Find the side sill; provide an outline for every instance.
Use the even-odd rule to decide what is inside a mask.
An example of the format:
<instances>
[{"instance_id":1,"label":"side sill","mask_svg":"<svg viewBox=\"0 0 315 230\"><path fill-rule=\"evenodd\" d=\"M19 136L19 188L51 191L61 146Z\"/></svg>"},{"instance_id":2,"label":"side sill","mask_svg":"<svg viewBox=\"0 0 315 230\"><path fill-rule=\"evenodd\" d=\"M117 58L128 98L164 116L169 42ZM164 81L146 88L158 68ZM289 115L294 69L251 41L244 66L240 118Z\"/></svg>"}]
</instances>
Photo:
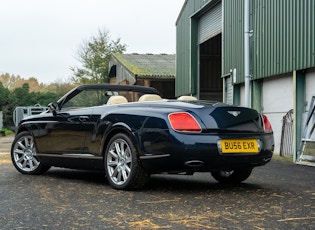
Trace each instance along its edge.
<instances>
[{"instance_id":1,"label":"side sill","mask_svg":"<svg viewBox=\"0 0 315 230\"><path fill-rule=\"evenodd\" d=\"M152 155L140 156L141 161L142 160L150 159L163 158L168 157L171 155L169 154L165 154L161 155Z\"/></svg>"},{"instance_id":2,"label":"side sill","mask_svg":"<svg viewBox=\"0 0 315 230\"><path fill-rule=\"evenodd\" d=\"M51 157L64 158L68 158L85 159L96 159L101 160L104 158L102 157L97 156L90 154L47 154L37 153L36 156L41 157Z\"/></svg>"}]
</instances>

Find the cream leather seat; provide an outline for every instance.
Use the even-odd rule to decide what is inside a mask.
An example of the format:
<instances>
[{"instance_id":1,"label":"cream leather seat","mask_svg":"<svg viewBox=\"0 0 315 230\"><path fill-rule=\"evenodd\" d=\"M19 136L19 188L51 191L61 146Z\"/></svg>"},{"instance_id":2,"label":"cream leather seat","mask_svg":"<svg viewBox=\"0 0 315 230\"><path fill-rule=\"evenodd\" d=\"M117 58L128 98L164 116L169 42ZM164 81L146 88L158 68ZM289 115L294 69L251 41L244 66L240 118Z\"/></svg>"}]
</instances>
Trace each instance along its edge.
<instances>
[{"instance_id":1,"label":"cream leather seat","mask_svg":"<svg viewBox=\"0 0 315 230\"><path fill-rule=\"evenodd\" d=\"M181 100L185 101L186 99L186 101L191 100L197 100L197 98L192 96L181 96L176 100Z\"/></svg>"},{"instance_id":2,"label":"cream leather seat","mask_svg":"<svg viewBox=\"0 0 315 230\"><path fill-rule=\"evenodd\" d=\"M111 105L124 103L128 103L128 101L124 96L118 95L113 95L115 96L111 96L107 102L107 105Z\"/></svg>"},{"instance_id":3,"label":"cream leather seat","mask_svg":"<svg viewBox=\"0 0 315 230\"><path fill-rule=\"evenodd\" d=\"M145 94L141 96L138 101L140 102L149 101L153 101L162 100L162 99L159 95L155 94Z\"/></svg>"}]
</instances>

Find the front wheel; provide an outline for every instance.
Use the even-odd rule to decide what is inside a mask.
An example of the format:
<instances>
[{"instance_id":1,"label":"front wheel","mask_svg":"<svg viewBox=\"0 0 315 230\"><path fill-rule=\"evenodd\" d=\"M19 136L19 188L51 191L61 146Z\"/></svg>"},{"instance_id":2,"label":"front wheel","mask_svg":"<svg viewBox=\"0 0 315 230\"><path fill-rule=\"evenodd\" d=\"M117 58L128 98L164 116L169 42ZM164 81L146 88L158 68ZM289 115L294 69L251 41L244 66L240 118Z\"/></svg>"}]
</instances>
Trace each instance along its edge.
<instances>
[{"instance_id":1,"label":"front wheel","mask_svg":"<svg viewBox=\"0 0 315 230\"><path fill-rule=\"evenodd\" d=\"M211 172L212 176L214 177L214 179L221 183L240 183L245 180L251 175L252 169L239 169L237 170L233 170L227 171L221 170L223 171L217 171Z\"/></svg>"},{"instance_id":2,"label":"front wheel","mask_svg":"<svg viewBox=\"0 0 315 230\"><path fill-rule=\"evenodd\" d=\"M15 138L12 144L11 151L11 156L12 162L16 169L23 174L28 174L32 175L41 174L49 170L50 166L44 164L40 162L38 158L36 156L36 149L33 137L29 132L25 131L20 133L15 137Z\"/></svg>"},{"instance_id":3,"label":"front wheel","mask_svg":"<svg viewBox=\"0 0 315 230\"><path fill-rule=\"evenodd\" d=\"M116 189L130 190L140 188L146 184L149 178L149 174L144 170L140 161L138 157L138 153L131 140L127 135L120 133L112 137L105 152L104 161L105 167L105 171L109 182L112 187Z\"/></svg>"}]
</instances>

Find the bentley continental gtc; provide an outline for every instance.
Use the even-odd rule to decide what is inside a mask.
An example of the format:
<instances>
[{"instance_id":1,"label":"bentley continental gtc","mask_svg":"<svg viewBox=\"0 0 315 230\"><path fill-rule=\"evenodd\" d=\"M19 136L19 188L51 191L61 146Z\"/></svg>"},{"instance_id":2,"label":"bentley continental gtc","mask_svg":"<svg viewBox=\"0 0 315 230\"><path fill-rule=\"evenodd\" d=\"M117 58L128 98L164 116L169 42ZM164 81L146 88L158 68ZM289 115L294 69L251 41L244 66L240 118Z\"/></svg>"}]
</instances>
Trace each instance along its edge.
<instances>
[{"instance_id":1,"label":"bentley continental gtc","mask_svg":"<svg viewBox=\"0 0 315 230\"><path fill-rule=\"evenodd\" d=\"M240 183L249 177L254 167L265 165L272 159L274 144L272 127L267 117L250 108L229 105L219 102L200 100L190 96L185 96L175 99L163 99L155 88L125 85L95 84L78 86L66 94L57 101L48 105L48 110L38 115L29 116L23 119L17 128L15 138L12 144L11 153L12 162L16 169L23 174L41 174L47 171L51 167L61 167L75 169L84 169L101 171L105 174L110 185L115 189L130 190L143 187L149 180L151 174L165 173L186 174L191 175L195 172L209 172L220 183Z\"/></svg>"}]
</instances>

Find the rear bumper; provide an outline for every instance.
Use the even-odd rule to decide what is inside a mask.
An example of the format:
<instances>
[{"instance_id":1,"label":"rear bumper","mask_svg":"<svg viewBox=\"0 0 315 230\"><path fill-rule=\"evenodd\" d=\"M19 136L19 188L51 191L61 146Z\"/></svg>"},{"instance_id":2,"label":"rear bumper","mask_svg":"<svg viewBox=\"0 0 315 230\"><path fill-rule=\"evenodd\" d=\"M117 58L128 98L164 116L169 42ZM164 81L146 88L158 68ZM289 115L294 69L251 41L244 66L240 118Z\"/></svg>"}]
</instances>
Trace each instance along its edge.
<instances>
[{"instance_id":1,"label":"rear bumper","mask_svg":"<svg viewBox=\"0 0 315 230\"><path fill-rule=\"evenodd\" d=\"M248 134L244 134L236 136L231 134L217 135L202 134L192 135L173 132L168 138L157 138L154 143L146 144L140 158L145 169L151 173L158 172L209 172L219 170L228 170L242 168L251 168L263 165L267 163L271 160L273 153L274 145L273 134L267 134L258 135ZM262 150L257 154L248 154L244 153L230 154L223 154L218 151L217 140L225 138L256 138L261 140L262 144Z\"/></svg>"}]
</instances>

